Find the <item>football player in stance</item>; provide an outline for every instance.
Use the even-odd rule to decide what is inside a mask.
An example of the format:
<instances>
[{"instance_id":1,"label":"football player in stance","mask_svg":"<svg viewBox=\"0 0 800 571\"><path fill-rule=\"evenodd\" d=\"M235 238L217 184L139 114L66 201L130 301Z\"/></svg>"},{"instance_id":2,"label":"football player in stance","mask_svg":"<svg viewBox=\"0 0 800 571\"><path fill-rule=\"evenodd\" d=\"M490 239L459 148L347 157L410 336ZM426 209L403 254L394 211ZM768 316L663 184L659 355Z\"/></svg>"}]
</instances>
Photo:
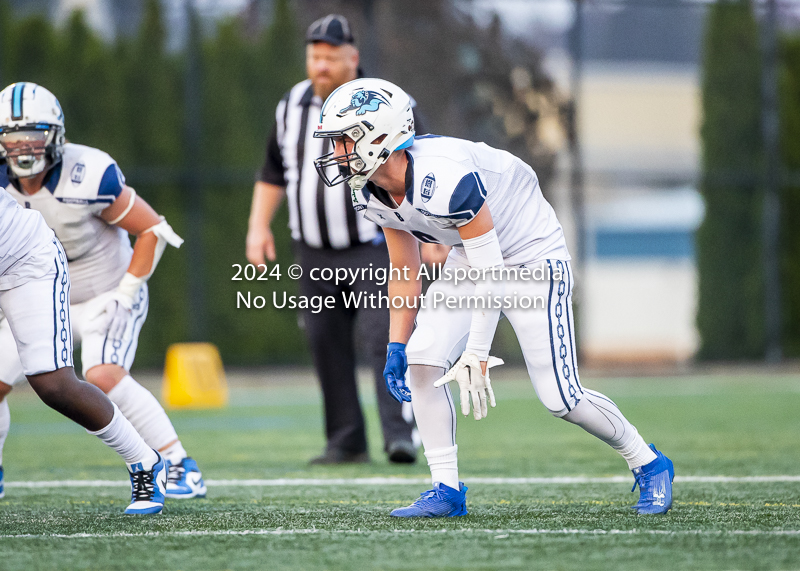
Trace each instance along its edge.
<instances>
[{"instance_id":1,"label":"football player in stance","mask_svg":"<svg viewBox=\"0 0 800 571\"><path fill-rule=\"evenodd\" d=\"M31 386L44 403L82 426L122 456L128 468L132 485L132 502L124 512L128 514L156 514L162 511L166 493L167 463L158 452L150 448L113 402L96 387L77 379L73 367L69 297L70 287L67 258L63 248L39 213L22 208L5 190L0 189L0 306L6 327L12 332L22 369ZM7 404L1 426L5 429L0 438L1 444L8 429ZM2 350L3 357L16 348L4 346ZM0 481L0 496L3 490Z\"/></svg>"},{"instance_id":2,"label":"football player in stance","mask_svg":"<svg viewBox=\"0 0 800 571\"><path fill-rule=\"evenodd\" d=\"M97 149L65 142L63 113L55 96L43 87L32 83L14 83L0 92L0 160L0 185L23 207L39 211L64 247L72 280L69 308L75 340L81 342L83 377L107 394L148 445L164 456L169 468L167 498L205 497L206 488L196 462L187 455L165 411L154 396L130 376L140 331L148 312L148 290L146 282L153 272L167 244L179 247L182 241L165 220L128 186L118 166L110 156ZM23 365L14 347L12 324L0 320L0 449L9 427L9 410L5 397L15 383L24 378ZM137 237L131 249L129 233Z\"/></svg>"},{"instance_id":3,"label":"football player in stance","mask_svg":"<svg viewBox=\"0 0 800 571\"><path fill-rule=\"evenodd\" d=\"M316 160L317 171L328 186L347 181L352 189L351 198L356 211L383 227L393 268L410 268L405 275L393 275L388 294L392 301L390 335L384 374L389 392L399 400L411 401L434 485L409 507L395 509L392 517L447 517L466 515L466 488L458 478L455 407L446 384L455 380L460 387L462 413L468 415L471 404L475 420L487 416L487 405L496 406L487 369L503 362L488 355L501 311L515 329L536 394L553 415L578 425L611 446L625 459L641 492L634 510L642 514L665 513L672 505L673 462L644 440L610 399L581 385L577 371L571 301L573 279L562 229L553 210L542 195L535 172L519 158L484 144L430 134L416 138L409 98L400 87L379 79L357 79L338 88L324 104L316 137L332 138L335 151ZM424 307L420 302L419 253L416 241L453 245L441 278L430 286ZM534 279L519 270L540 269L545 279ZM526 305L526 300L546 299L545 307ZM470 279L454 280L457 270Z\"/></svg>"}]
</instances>

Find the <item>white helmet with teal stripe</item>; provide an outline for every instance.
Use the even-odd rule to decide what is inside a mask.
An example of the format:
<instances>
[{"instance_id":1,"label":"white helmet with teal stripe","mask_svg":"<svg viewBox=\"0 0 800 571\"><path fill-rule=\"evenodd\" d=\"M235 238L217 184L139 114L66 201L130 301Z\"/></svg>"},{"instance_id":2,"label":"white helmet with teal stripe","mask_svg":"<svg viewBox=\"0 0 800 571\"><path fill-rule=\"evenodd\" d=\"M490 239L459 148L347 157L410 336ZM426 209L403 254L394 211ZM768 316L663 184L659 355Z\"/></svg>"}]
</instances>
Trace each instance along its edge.
<instances>
[{"instance_id":1,"label":"white helmet with teal stripe","mask_svg":"<svg viewBox=\"0 0 800 571\"><path fill-rule=\"evenodd\" d=\"M39 85L27 82L18 82L10 85L0 92L0 160L5 160L14 175L23 178L34 176L50 168L61 160L65 139L64 116L59 102L51 92Z\"/></svg>"},{"instance_id":2,"label":"white helmet with teal stripe","mask_svg":"<svg viewBox=\"0 0 800 571\"><path fill-rule=\"evenodd\" d=\"M347 136L352 143L345 139L346 154L335 156L334 151L317 159L315 165L320 177L329 187L347 181L355 189L362 188L378 167L388 159L392 152L409 147L413 144L415 132L411 98L398 86L382 79L362 78L346 83L333 92L324 103L320 117L320 123L313 137L320 138L339 138ZM327 172L328 167L337 167L337 174L331 177Z\"/></svg>"}]
</instances>

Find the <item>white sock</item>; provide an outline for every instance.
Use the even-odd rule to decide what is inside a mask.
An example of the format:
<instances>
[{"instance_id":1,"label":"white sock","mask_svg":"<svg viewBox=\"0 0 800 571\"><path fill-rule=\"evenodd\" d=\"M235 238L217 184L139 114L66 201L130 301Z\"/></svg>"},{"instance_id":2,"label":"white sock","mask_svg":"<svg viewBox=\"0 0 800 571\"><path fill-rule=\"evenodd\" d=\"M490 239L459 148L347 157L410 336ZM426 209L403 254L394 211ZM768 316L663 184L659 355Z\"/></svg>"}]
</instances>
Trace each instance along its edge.
<instances>
[{"instance_id":1,"label":"white sock","mask_svg":"<svg viewBox=\"0 0 800 571\"><path fill-rule=\"evenodd\" d=\"M96 436L120 455L129 466L135 463L141 463L146 470L151 468L156 463L158 458L156 452L146 444L142 437L138 434L132 425L123 415L115 403L114 406L114 414L111 421L107 426L96 432L86 430L88 433Z\"/></svg>"},{"instance_id":2,"label":"white sock","mask_svg":"<svg viewBox=\"0 0 800 571\"><path fill-rule=\"evenodd\" d=\"M647 445L633 425L627 420L613 401L604 395L595 391L584 389L585 395L574 409L562 417L577 425L608 444L622 455L631 470L651 462L657 457Z\"/></svg>"},{"instance_id":3,"label":"white sock","mask_svg":"<svg viewBox=\"0 0 800 571\"><path fill-rule=\"evenodd\" d=\"M159 451L165 459L169 461L171 464L176 465L188 456L180 441L179 440L163 449L159 449Z\"/></svg>"},{"instance_id":4,"label":"white sock","mask_svg":"<svg viewBox=\"0 0 800 571\"><path fill-rule=\"evenodd\" d=\"M656 454L651 450L644 440L638 433L636 428L632 427L636 437L631 438L625 445L616 448L626 461L630 470L643 466L651 462L657 458Z\"/></svg>"},{"instance_id":5,"label":"white sock","mask_svg":"<svg viewBox=\"0 0 800 571\"><path fill-rule=\"evenodd\" d=\"M0 402L0 467L3 463L3 447L10 428L10 410L8 404L7 399L3 398Z\"/></svg>"},{"instance_id":6,"label":"white sock","mask_svg":"<svg viewBox=\"0 0 800 571\"><path fill-rule=\"evenodd\" d=\"M130 375L126 375L120 382L107 393L108 398L117 405L122 413L130 422L150 448L157 450L173 445L178 439L176 432L165 411L153 394L133 379ZM178 441L179 446L185 457L185 452Z\"/></svg>"},{"instance_id":7,"label":"white sock","mask_svg":"<svg viewBox=\"0 0 800 571\"><path fill-rule=\"evenodd\" d=\"M433 449L425 452L429 467L431 471L432 481L434 485L438 482L459 491L459 481L457 459L457 453L458 447L455 445L448 448Z\"/></svg>"}]
</instances>

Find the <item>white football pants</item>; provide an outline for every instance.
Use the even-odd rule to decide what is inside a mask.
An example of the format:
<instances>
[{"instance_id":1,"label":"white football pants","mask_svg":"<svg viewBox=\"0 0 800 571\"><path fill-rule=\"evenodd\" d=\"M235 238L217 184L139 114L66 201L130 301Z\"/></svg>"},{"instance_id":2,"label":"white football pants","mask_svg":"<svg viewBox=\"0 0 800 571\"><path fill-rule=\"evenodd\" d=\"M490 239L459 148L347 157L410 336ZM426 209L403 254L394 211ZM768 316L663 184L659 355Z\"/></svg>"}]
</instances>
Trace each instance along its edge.
<instances>
[{"instance_id":1,"label":"white football pants","mask_svg":"<svg viewBox=\"0 0 800 571\"><path fill-rule=\"evenodd\" d=\"M545 262L547 280L506 280L504 302L513 306L502 310L518 337L531 381L539 399L553 415L578 425L610 445L623 455L631 468L643 465L656 457L612 401L600 393L584 388L580 382L575 351L575 333L572 310L572 272L568 261L550 260ZM470 326L472 309L448 307L445 300L464 298L472 295L475 287L468 279L457 284L452 281L436 280L426 294L427 302L418 312L416 328L407 346L412 401L421 439L426 451L445 449L455 445L456 408L447 387L436 389L431 384L458 360L465 348ZM449 259L446 266L457 267L459 263ZM432 301L438 293L442 302L434 305Z\"/></svg>"}]
</instances>

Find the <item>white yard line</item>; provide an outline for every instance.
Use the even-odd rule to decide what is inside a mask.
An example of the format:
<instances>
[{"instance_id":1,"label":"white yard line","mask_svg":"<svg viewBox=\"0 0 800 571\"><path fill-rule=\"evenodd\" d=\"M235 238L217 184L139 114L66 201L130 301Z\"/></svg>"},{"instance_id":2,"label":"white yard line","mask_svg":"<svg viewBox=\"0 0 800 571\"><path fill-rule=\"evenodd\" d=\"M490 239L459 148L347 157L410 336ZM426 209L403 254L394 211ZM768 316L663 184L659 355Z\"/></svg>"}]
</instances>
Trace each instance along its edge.
<instances>
[{"instance_id":1,"label":"white yard line","mask_svg":"<svg viewBox=\"0 0 800 571\"><path fill-rule=\"evenodd\" d=\"M495 539L506 539L512 536L554 535L565 536L577 535L592 536L626 535L691 536L800 536L800 530L651 530L633 529L629 530L575 529L448 529L425 529L419 530L411 529L377 530L360 529L354 530L327 530L315 528L299 529L278 529L157 531L137 533L120 532L102 533L48 534L12 534L0 535L0 539L76 539L121 538L191 537L228 536L334 535L369 535L373 534L394 535L420 534L425 535L464 535L468 534L493 535Z\"/></svg>"},{"instance_id":2,"label":"white yard line","mask_svg":"<svg viewBox=\"0 0 800 571\"><path fill-rule=\"evenodd\" d=\"M276 479L207 479L206 484L211 487L280 487L303 486L372 486L405 484L410 485L426 484L431 481L427 478L374 477L370 478L341 478L319 479L288 478ZM611 484L628 483L632 481L632 476L587 477L579 476L559 476L553 477L508 478L494 477L468 477L464 479L469 483L474 484L516 485ZM789 483L800 482L800 475L748 476L679 476L675 478L676 483ZM126 480L55 480L51 481L6 481L5 486L9 488L34 488L39 489L73 487L126 487L130 485Z\"/></svg>"}]
</instances>

